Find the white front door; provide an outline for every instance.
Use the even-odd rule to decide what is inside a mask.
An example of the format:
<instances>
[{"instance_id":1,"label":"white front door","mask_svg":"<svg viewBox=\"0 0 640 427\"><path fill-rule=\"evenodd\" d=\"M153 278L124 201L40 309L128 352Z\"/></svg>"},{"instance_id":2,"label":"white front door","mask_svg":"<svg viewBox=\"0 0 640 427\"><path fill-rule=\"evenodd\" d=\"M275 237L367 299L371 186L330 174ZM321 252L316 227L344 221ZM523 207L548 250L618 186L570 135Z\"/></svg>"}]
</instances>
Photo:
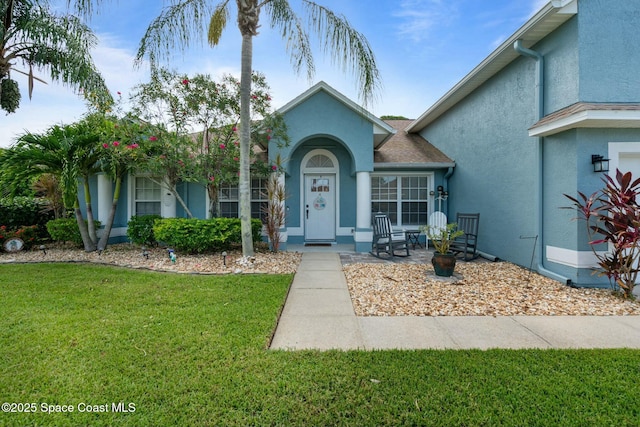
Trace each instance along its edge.
<instances>
[{"instance_id":1,"label":"white front door","mask_svg":"<svg viewBox=\"0 0 640 427\"><path fill-rule=\"evenodd\" d=\"M305 198L303 211L305 227L305 241L335 241L336 232L335 175L331 174L305 174Z\"/></svg>"}]
</instances>

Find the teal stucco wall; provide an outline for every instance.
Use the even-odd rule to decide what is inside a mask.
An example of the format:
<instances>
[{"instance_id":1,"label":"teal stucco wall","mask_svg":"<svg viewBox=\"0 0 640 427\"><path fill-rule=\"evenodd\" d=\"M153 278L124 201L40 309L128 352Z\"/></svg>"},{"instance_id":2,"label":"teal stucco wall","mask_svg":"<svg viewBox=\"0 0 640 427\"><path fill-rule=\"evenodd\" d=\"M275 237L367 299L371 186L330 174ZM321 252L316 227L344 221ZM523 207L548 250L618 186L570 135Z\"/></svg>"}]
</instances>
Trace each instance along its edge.
<instances>
[{"instance_id":1,"label":"teal stucco wall","mask_svg":"<svg viewBox=\"0 0 640 427\"><path fill-rule=\"evenodd\" d=\"M518 60L507 68L497 77L489 81L421 132L422 136L457 162L455 170L449 181L449 221L454 222L456 212L480 212L479 249L502 259L508 259L522 265L529 265L533 242L519 237L535 235L536 219L535 209L536 163L537 148L534 140L528 137L527 129L534 122L536 111L532 96L534 88L534 62Z\"/></svg>"},{"instance_id":2,"label":"teal stucco wall","mask_svg":"<svg viewBox=\"0 0 640 427\"><path fill-rule=\"evenodd\" d=\"M593 173L591 154L607 155L608 142L640 141L640 129L573 129L540 139L528 136L528 129L539 119L535 101L535 60L519 57L442 116L421 131L421 135L456 161L455 173L450 180L450 219L459 211L481 212L479 245L481 250L527 267L533 255L533 241L529 238L539 235L536 198L539 183L538 162L542 158L543 228L535 250L545 254L547 246L575 251L590 251L584 223L573 221L575 212L561 208L571 205L564 193L575 195L578 190L590 194L602 187L601 175ZM578 102L640 102L640 59L636 47L640 41L640 0L609 2L598 0L579 0L578 14L531 48L544 56L544 115L549 114ZM590 269L579 269L561 264L544 262L547 268L582 285L603 286L607 281L593 276Z\"/></svg>"},{"instance_id":3,"label":"teal stucco wall","mask_svg":"<svg viewBox=\"0 0 640 427\"><path fill-rule=\"evenodd\" d=\"M274 141L269 144L269 156L273 159L278 152L285 161L285 168L288 172L291 168L288 163L291 159L293 153L299 146L312 138L328 137L341 142L349 152L352 163L352 171L373 171L373 123L348 107L324 91L320 91L299 105L284 114L290 140L289 146L278 149Z\"/></svg>"}]
</instances>

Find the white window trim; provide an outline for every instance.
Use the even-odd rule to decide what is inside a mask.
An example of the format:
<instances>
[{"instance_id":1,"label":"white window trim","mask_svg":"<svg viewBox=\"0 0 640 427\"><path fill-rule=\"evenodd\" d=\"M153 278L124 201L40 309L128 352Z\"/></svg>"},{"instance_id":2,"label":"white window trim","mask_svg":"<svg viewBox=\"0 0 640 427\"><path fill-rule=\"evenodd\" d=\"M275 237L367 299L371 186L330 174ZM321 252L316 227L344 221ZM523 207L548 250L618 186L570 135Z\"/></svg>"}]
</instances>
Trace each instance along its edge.
<instances>
[{"instance_id":1,"label":"white window trim","mask_svg":"<svg viewBox=\"0 0 640 427\"><path fill-rule=\"evenodd\" d=\"M433 212L435 199L432 193L434 190L434 172L393 172L389 171L387 172L372 172L370 175L370 179L376 177L391 176L400 178L399 183L400 183L397 195L397 211L398 223L395 227L399 228L408 227L418 227L414 224L406 226L402 224L402 217L401 206L403 199L401 198L402 184L402 177L427 177L427 219ZM371 193L370 195L370 204L374 202ZM371 192L373 192L373 188L371 188Z\"/></svg>"},{"instance_id":2,"label":"white window trim","mask_svg":"<svg viewBox=\"0 0 640 427\"><path fill-rule=\"evenodd\" d=\"M150 178L152 175L148 173L141 173L137 174L128 174L128 190L130 195L129 200L128 213L128 217L130 218L136 215L136 208L135 210L136 202L136 185L135 187L136 178ZM159 201L161 208L161 213L162 211L163 200L162 196L165 189L163 185L161 185L161 192Z\"/></svg>"},{"instance_id":3,"label":"white window trim","mask_svg":"<svg viewBox=\"0 0 640 427\"><path fill-rule=\"evenodd\" d=\"M220 194L221 188L218 188L218 203L222 202L229 203L239 203L239 192L238 194L238 198L220 199ZM266 202L269 200L266 197L257 199L251 197L250 203L259 202ZM208 208L210 199L207 191L206 193L207 207L207 218L210 218L210 213ZM253 180L251 181L260 179L265 181L265 185L267 184L269 177L264 178L260 177L255 177L250 179ZM240 184L224 184L227 186L233 188L233 187L237 188ZM253 194L253 186L250 186L250 193ZM263 187L265 191L267 186ZM239 205L238 207L238 213L239 211Z\"/></svg>"}]
</instances>

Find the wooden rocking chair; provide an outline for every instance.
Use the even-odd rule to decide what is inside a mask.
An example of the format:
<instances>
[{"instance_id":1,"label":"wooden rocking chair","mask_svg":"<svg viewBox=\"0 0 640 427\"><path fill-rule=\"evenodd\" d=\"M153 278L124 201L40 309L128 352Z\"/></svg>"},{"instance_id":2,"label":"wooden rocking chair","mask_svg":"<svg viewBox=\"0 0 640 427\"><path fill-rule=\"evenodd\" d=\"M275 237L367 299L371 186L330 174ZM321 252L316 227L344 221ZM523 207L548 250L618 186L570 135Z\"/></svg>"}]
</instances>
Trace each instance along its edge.
<instances>
[{"instance_id":1,"label":"wooden rocking chair","mask_svg":"<svg viewBox=\"0 0 640 427\"><path fill-rule=\"evenodd\" d=\"M456 254L462 253L464 257L464 261L469 261L478 258L477 245L479 222L479 213L470 214L466 213L458 213L456 218L457 230L461 230L465 233L461 236L456 238L450 245L450 250Z\"/></svg>"},{"instance_id":2,"label":"wooden rocking chair","mask_svg":"<svg viewBox=\"0 0 640 427\"><path fill-rule=\"evenodd\" d=\"M407 239L406 233L402 231L398 232L394 232L391 225L391 222L387 216L383 214L377 214L374 216L373 227L373 238L371 254L379 258L380 258L380 253L386 253L390 256L409 256L409 243ZM402 255L396 253L396 251L406 252Z\"/></svg>"}]
</instances>

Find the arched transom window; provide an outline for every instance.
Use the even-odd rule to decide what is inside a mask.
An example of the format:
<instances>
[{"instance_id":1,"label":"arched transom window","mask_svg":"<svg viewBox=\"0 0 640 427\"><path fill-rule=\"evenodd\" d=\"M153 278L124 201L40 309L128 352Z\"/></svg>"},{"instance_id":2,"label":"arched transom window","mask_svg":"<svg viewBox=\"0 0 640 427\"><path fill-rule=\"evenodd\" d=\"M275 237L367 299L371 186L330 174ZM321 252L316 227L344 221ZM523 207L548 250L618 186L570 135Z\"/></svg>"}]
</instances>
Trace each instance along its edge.
<instances>
[{"instance_id":1,"label":"arched transom window","mask_svg":"<svg viewBox=\"0 0 640 427\"><path fill-rule=\"evenodd\" d=\"M334 163L330 158L325 155L321 154L316 154L311 157L308 161L306 165L307 168L334 168Z\"/></svg>"}]
</instances>

